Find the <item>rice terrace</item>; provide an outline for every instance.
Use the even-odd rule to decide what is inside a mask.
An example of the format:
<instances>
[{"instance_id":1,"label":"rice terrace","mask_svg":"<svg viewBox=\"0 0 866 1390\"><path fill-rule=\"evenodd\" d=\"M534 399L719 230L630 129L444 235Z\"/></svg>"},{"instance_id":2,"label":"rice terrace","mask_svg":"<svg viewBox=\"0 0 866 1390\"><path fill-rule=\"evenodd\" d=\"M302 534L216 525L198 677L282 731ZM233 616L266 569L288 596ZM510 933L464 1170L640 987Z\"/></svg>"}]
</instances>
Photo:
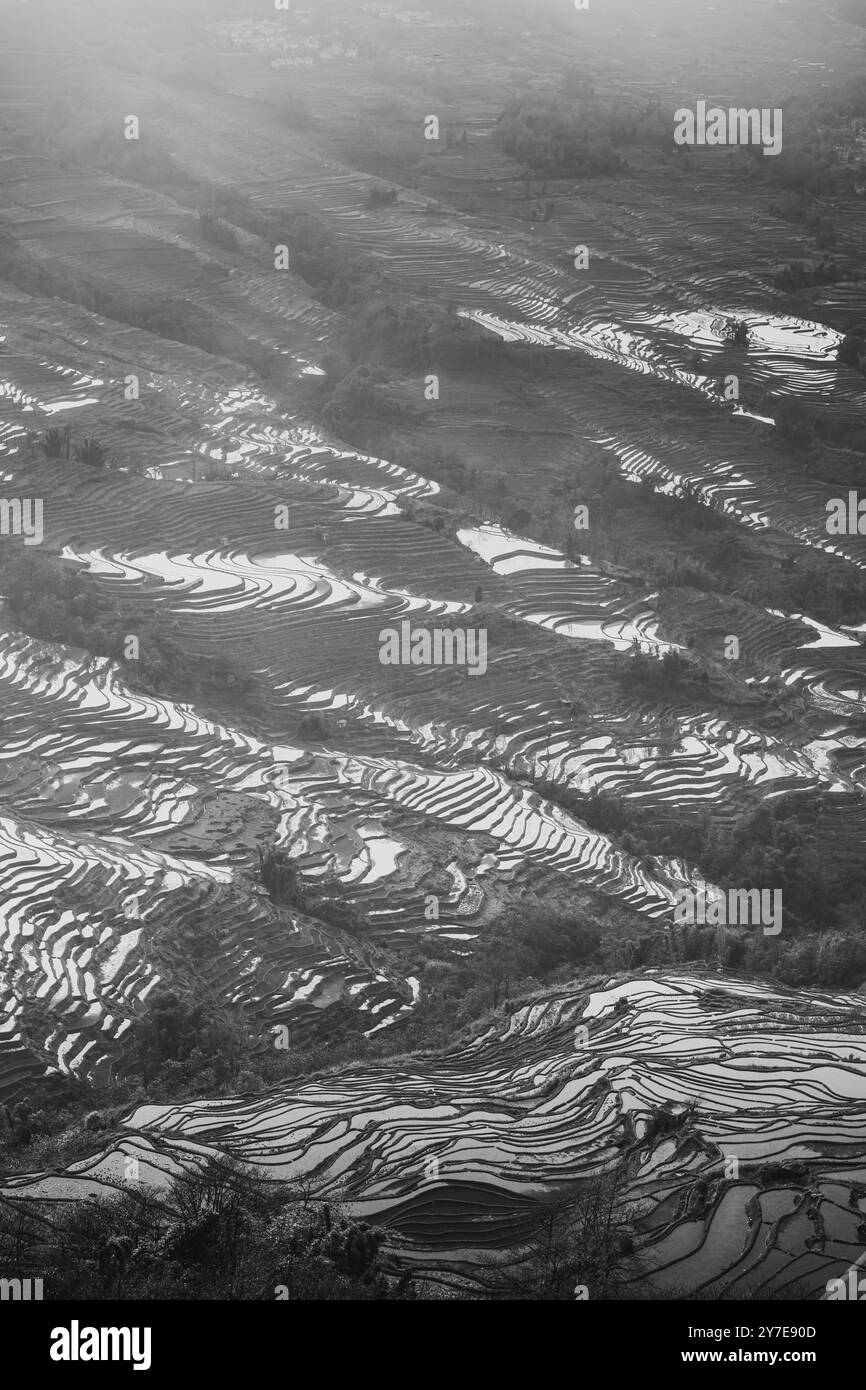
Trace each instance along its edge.
<instances>
[{"instance_id":1,"label":"rice terrace","mask_svg":"<svg viewBox=\"0 0 866 1390\"><path fill-rule=\"evenodd\" d=\"M866 206L866 0L133 0L0 1L0 1301L518 1301L778 1303L866 1298L866 909ZM77 1359L91 1330L83 1314L55 1359Z\"/></svg>"}]
</instances>

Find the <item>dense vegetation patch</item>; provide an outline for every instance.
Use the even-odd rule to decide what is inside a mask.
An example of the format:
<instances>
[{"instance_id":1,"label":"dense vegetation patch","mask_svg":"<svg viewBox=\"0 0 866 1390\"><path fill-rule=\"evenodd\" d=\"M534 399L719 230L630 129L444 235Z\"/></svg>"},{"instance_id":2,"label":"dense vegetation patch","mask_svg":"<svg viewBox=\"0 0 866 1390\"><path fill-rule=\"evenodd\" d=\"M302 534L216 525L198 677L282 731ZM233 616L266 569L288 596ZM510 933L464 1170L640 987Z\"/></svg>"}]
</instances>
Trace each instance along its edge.
<instances>
[{"instance_id":1,"label":"dense vegetation patch","mask_svg":"<svg viewBox=\"0 0 866 1390\"><path fill-rule=\"evenodd\" d=\"M616 145L634 137L636 130L636 119L593 101L571 102L564 98L544 95L530 95L513 99L499 116L493 136L502 150L537 173L557 177L576 177L620 172L626 163L615 149Z\"/></svg>"},{"instance_id":2,"label":"dense vegetation patch","mask_svg":"<svg viewBox=\"0 0 866 1390\"><path fill-rule=\"evenodd\" d=\"M98 592L78 566L47 554L35 555L20 547L17 554L4 550L0 556L0 586L12 619L26 634L48 642L57 642L123 663L124 678L131 687L153 694L212 693L215 688L243 695L251 694L256 683L232 656L221 655L212 659L194 656L181 643L176 621L157 613L144 622L134 621ZM128 636L138 637L140 655L134 660L126 660Z\"/></svg>"}]
</instances>

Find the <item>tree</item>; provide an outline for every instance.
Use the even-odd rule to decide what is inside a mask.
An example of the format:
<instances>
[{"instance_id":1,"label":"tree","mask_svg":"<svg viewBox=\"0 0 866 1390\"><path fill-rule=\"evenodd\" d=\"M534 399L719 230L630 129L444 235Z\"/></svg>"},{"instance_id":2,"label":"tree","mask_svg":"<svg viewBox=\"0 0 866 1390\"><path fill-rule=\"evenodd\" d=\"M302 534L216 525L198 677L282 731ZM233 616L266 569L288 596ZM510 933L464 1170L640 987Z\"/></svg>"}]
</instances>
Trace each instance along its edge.
<instances>
[{"instance_id":1,"label":"tree","mask_svg":"<svg viewBox=\"0 0 866 1390\"><path fill-rule=\"evenodd\" d=\"M71 429L67 426L63 429L52 427L43 434L41 448L46 457L54 459L69 458Z\"/></svg>"},{"instance_id":2,"label":"tree","mask_svg":"<svg viewBox=\"0 0 866 1390\"><path fill-rule=\"evenodd\" d=\"M787 397L780 400L776 406L774 427L776 434L796 448L808 448L815 438L811 419L808 412L801 402L793 397Z\"/></svg>"},{"instance_id":3,"label":"tree","mask_svg":"<svg viewBox=\"0 0 866 1390\"><path fill-rule=\"evenodd\" d=\"M538 174L571 177L620 171L626 163L614 150L615 141L633 138L635 127L632 118L602 107L591 99L577 103L546 95L530 94L511 101L498 118L494 131L494 139L504 151ZM527 198L531 181L527 178Z\"/></svg>"},{"instance_id":4,"label":"tree","mask_svg":"<svg viewBox=\"0 0 866 1390\"><path fill-rule=\"evenodd\" d=\"M379 1267L379 1250L385 1235L384 1231L333 1209L328 1202L315 1207L305 1205L301 1211L289 1208L283 1212L271 1226L270 1233L280 1251L280 1259L277 1273L279 1281L287 1290L290 1300L304 1299L390 1298L396 1295L387 1286ZM405 1280L396 1292L398 1297L406 1297Z\"/></svg>"},{"instance_id":5,"label":"tree","mask_svg":"<svg viewBox=\"0 0 866 1390\"><path fill-rule=\"evenodd\" d=\"M517 1259L505 1266L501 1260L481 1266L484 1283L494 1297L522 1300L573 1301L583 1287L592 1301L624 1296L625 1280L632 1271L634 1245L625 1202L625 1167L621 1166L594 1179L575 1192L550 1196L539 1202Z\"/></svg>"},{"instance_id":6,"label":"tree","mask_svg":"<svg viewBox=\"0 0 866 1390\"><path fill-rule=\"evenodd\" d=\"M389 188L383 185L371 185L368 190L367 205L373 209L397 204L399 194L399 190L395 188Z\"/></svg>"},{"instance_id":7,"label":"tree","mask_svg":"<svg viewBox=\"0 0 866 1390\"><path fill-rule=\"evenodd\" d=\"M301 895L295 864L286 852L275 845L270 845L264 850L259 846L258 854L262 881L272 901L277 904L297 904Z\"/></svg>"},{"instance_id":8,"label":"tree","mask_svg":"<svg viewBox=\"0 0 866 1390\"><path fill-rule=\"evenodd\" d=\"M848 333L841 342L837 350L837 362L866 371L866 330L858 328Z\"/></svg>"},{"instance_id":9,"label":"tree","mask_svg":"<svg viewBox=\"0 0 866 1390\"><path fill-rule=\"evenodd\" d=\"M199 1048L206 1050L213 1024L204 1005L200 1003L189 1003L172 990L159 988L151 995L147 1017L137 1026L138 1038L136 1052L141 1067L143 1084L146 1091L149 1078L153 1073L171 1069L171 1064L187 1061ZM225 1037L218 1039L225 1046Z\"/></svg>"},{"instance_id":10,"label":"tree","mask_svg":"<svg viewBox=\"0 0 866 1390\"><path fill-rule=\"evenodd\" d=\"M215 215L211 209L201 209L199 213L199 222L202 233L205 238L223 249L234 251L238 250L237 236L234 229L223 220Z\"/></svg>"},{"instance_id":11,"label":"tree","mask_svg":"<svg viewBox=\"0 0 866 1390\"><path fill-rule=\"evenodd\" d=\"M730 317L726 322L726 336L739 346L745 347L749 347L749 330L748 323L744 320L738 320Z\"/></svg>"},{"instance_id":12,"label":"tree","mask_svg":"<svg viewBox=\"0 0 866 1390\"><path fill-rule=\"evenodd\" d=\"M280 102L277 108L277 113L285 125L292 129L299 130L307 130L312 123L312 115L308 106L301 99L287 93Z\"/></svg>"}]
</instances>

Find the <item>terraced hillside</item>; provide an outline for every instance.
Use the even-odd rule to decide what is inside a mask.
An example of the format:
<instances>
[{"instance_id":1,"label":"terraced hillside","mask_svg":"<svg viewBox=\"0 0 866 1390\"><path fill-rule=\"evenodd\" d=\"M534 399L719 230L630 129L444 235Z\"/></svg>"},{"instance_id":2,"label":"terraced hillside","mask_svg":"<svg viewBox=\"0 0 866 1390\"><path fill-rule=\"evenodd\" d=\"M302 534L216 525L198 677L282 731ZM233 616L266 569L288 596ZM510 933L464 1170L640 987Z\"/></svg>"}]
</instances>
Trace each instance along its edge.
<instances>
[{"instance_id":1,"label":"terraced hillside","mask_svg":"<svg viewBox=\"0 0 866 1390\"><path fill-rule=\"evenodd\" d=\"M430 10L329 0L277 13L250 0L149 8L90 0L81 14L0 4L0 620L0 1170L5 1208L107 1192L126 1182L125 1154L155 1189L218 1152L385 1225L384 1266L432 1285L497 1292L503 1271L520 1264L537 1204L616 1172L618 1221L635 1247L634 1295L818 1293L861 1245L866 775L866 554L861 533L827 526L832 499L856 500L866 454L862 27L804 3L594 5L445 3ZM698 100L783 108L787 143L779 162L735 148L675 149L671 112ZM680 918L680 900L755 890L782 898L782 924ZM413 635L434 633L451 657L412 656Z\"/></svg>"},{"instance_id":2,"label":"terraced hillside","mask_svg":"<svg viewBox=\"0 0 866 1390\"><path fill-rule=\"evenodd\" d=\"M421 1278L461 1287L492 1287L504 1264L520 1258L533 1201L617 1164L622 1175L616 1218L638 1234L632 1297L723 1288L729 1297L766 1296L792 1286L814 1295L851 1265L862 1245L864 1213L864 1029L862 996L818 994L811 998L732 977L651 971L643 975L545 993L481 1031L469 1045L437 1058L347 1071L263 1097L139 1108L127 1118L122 1136L109 1148L57 1175L31 1176L6 1183L2 1201L16 1211L35 1203L50 1216L54 1205L129 1189L130 1163L135 1162L135 1185L161 1192L173 1174L217 1151L241 1158L273 1182L306 1181L319 1198L342 1194L362 1216L387 1224L387 1258Z\"/></svg>"}]
</instances>

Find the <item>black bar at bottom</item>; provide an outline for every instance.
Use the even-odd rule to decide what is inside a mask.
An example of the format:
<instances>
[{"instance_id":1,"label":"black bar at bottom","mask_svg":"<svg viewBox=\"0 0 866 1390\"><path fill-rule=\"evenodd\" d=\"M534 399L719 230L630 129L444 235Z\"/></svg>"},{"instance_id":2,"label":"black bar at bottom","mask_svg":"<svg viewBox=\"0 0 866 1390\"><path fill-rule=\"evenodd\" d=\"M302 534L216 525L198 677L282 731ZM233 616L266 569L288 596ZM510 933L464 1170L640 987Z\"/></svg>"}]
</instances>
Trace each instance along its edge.
<instances>
[{"instance_id":1,"label":"black bar at bottom","mask_svg":"<svg viewBox=\"0 0 866 1390\"><path fill-rule=\"evenodd\" d=\"M317 1364L329 1378L341 1363L372 1374L377 1361L394 1376L410 1374L422 1365L429 1376L439 1364L464 1378L468 1362L489 1373L500 1361L512 1376L515 1356L544 1368L552 1357L598 1377L680 1370L699 1379L707 1369L783 1371L794 1365L826 1376L857 1364L864 1340L864 1315L837 1302L576 1302L519 1311L490 1301L443 1301L386 1305L380 1325L375 1302L265 1303L167 1302L132 1303L0 1303L0 1363L7 1379L13 1355L17 1374L36 1373L49 1384L66 1382L70 1376L133 1375L138 1379L214 1375L224 1384L232 1376L270 1378L281 1367L284 1380L310 1379Z\"/></svg>"}]
</instances>

